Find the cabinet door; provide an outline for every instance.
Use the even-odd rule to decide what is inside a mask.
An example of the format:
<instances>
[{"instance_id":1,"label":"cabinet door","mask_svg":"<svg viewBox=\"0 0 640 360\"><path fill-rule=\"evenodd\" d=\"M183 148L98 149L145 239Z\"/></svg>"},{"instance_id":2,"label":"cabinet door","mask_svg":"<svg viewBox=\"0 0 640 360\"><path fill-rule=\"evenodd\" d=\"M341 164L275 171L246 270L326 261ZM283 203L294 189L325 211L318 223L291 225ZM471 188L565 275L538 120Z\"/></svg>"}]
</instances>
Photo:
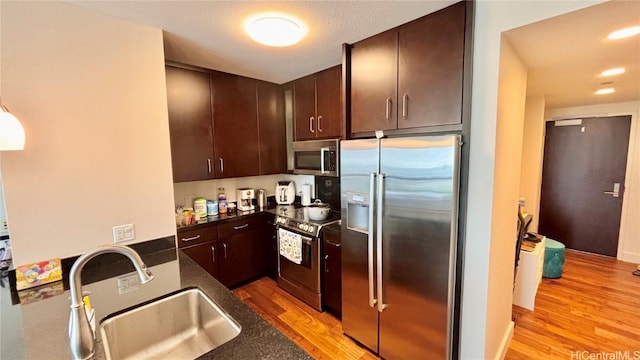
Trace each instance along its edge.
<instances>
[{"instance_id":1,"label":"cabinet door","mask_svg":"<svg viewBox=\"0 0 640 360\"><path fill-rule=\"evenodd\" d=\"M323 292L325 305L329 308L341 314L342 281L341 280L341 243L340 238L341 236L339 232L327 231L323 233L324 278Z\"/></svg>"},{"instance_id":2,"label":"cabinet door","mask_svg":"<svg viewBox=\"0 0 640 360\"><path fill-rule=\"evenodd\" d=\"M276 228L274 222L274 215L265 213L263 216L263 240L265 243L264 247L265 267L266 274L274 280L277 280L277 272L278 274L277 263L279 254L277 246L277 241Z\"/></svg>"},{"instance_id":3,"label":"cabinet door","mask_svg":"<svg viewBox=\"0 0 640 360\"><path fill-rule=\"evenodd\" d=\"M173 182L213 179L214 175L210 163L213 159L213 145L210 79L208 74L174 67L166 65L166 76L168 111L172 160Z\"/></svg>"},{"instance_id":4,"label":"cabinet door","mask_svg":"<svg viewBox=\"0 0 640 360\"><path fill-rule=\"evenodd\" d=\"M439 125L460 124L462 120L462 96L465 18L465 2L461 2L399 28L399 39L398 98L399 105L398 128L407 128Z\"/></svg>"},{"instance_id":5,"label":"cabinet door","mask_svg":"<svg viewBox=\"0 0 640 360\"><path fill-rule=\"evenodd\" d=\"M295 141L308 140L316 138L316 129L317 125L315 115L316 111L315 104L315 75L310 75L294 81L294 115Z\"/></svg>"},{"instance_id":6,"label":"cabinet door","mask_svg":"<svg viewBox=\"0 0 640 360\"><path fill-rule=\"evenodd\" d=\"M213 94L213 124L215 148L215 169L216 177L223 178L259 175L259 147L258 134L256 80L240 76L222 73L211 74Z\"/></svg>"},{"instance_id":7,"label":"cabinet door","mask_svg":"<svg viewBox=\"0 0 640 360\"><path fill-rule=\"evenodd\" d=\"M260 81L257 83L259 139L260 145L260 175L273 174L280 174L286 172L286 126L284 114L284 94L280 85Z\"/></svg>"},{"instance_id":8,"label":"cabinet door","mask_svg":"<svg viewBox=\"0 0 640 360\"><path fill-rule=\"evenodd\" d=\"M264 241L261 242L260 231L249 231L221 239L220 250L220 270L221 282L228 287L232 287L250 279L260 275L265 271L264 248Z\"/></svg>"},{"instance_id":9,"label":"cabinet door","mask_svg":"<svg viewBox=\"0 0 640 360\"><path fill-rule=\"evenodd\" d=\"M180 249L197 263L205 270L215 278L219 280L220 276L218 265L218 262L216 258L216 241L212 242L209 242Z\"/></svg>"},{"instance_id":10,"label":"cabinet door","mask_svg":"<svg viewBox=\"0 0 640 360\"><path fill-rule=\"evenodd\" d=\"M398 35L397 30L390 30L366 39L352 45L351 52L351 132L355 133L382 130L397 129L397 49Z\"/></svg>"},{"instance_id":11,"label":"cabinet door","mask_svg":"<svg viewBox=\"0 0 640 360\"><path fill-rule=\"evenodd\" d=\"M341 98L340 94L341 86L342 66L339 65L323 71L316 74L316 130L317 138L337 138L341 137L342 131L342 113Z\"/></svg>"}]
</instances>

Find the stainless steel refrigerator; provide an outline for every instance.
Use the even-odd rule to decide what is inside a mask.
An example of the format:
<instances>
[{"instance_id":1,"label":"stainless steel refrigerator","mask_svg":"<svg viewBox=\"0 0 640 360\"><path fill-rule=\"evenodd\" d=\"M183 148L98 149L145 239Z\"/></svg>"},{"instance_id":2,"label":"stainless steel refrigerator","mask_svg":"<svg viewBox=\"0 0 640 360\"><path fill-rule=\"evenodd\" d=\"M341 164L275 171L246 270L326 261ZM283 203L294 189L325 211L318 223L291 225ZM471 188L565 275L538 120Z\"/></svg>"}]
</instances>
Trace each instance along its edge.
<instances>
[{"instance_id":1,"label":"stainless steel refrigerator","mask_svg":"<svg viewBox=\"0 0 640 360\"><path fill-rule=\"evenodd\" d=\"M342 232L342 326L345 333L386 359L434 359L451 357L456 254L460 140L460 135L431 136L353 140L342 141L340 145Z\"/></svg>"}]
</instances>

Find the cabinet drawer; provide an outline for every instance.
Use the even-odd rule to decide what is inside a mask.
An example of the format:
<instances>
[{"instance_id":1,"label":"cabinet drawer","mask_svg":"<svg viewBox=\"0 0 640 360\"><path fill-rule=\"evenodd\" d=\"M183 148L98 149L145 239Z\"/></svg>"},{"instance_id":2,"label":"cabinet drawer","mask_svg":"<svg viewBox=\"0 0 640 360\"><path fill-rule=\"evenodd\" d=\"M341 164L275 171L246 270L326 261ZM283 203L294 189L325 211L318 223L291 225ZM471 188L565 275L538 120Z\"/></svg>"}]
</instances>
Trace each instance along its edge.
<instances>
[{"instance_id":1,"label":"cabinet drawer","mask_svg":"<svg viewBox=\"0 0 640 360\"><path fill-rule=\"evenodd\" d=\"M249 231L256 230L260 228L260 216L248 216L242 218L242 219L224 223L218 226L218 237L222 238L233 235L243 233Z\"/></svg>"},{"instance_id":2,"label":"cabinet drawer","mask_svg":"<svg viewBox=\"0 0 640 360\"><path fill-rule=\"evenodd\" d=\"M203 227L197 229L183 230L178 230L177 235L178 244L178 248L182 248L210 241L216 240L218 236L217 231L217 226L213 225L209 226Z\"/></svg>"}]
</instances>

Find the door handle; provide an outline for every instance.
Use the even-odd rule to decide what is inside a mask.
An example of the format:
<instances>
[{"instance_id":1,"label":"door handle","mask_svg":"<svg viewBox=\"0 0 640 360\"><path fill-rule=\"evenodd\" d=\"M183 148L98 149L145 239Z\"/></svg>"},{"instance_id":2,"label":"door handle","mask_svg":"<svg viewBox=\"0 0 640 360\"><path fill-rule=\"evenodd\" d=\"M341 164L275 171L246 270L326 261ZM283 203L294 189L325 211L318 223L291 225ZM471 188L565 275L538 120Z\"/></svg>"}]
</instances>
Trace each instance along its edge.
<instances>
[{"instance_id":1,"label":"door handle","mask_svg":"<svg viewBox=\"0 0 640 360\"><path fill-rule=\"evenodd\" d=\"M324 118L320 115L318 115L317 120L317 128L319 132L320 132L324 131L322 129L322 118Z\"/></svg>"},{"instance_id":2,"label":"door handle","mask_svg":"<svg viewBox=\"0 0 640 360\"><path fill-rule=\"evenodd\" d=\"M224 171L224 163L223 158L218 159L220 160L220 170L222 174Z\"/></svg>"},{"instance_id":3,"label":"door handle","mask_svg":"<svg viewBox=\"0 0 640 360\"><path fill-rule=\"evenodd\" d=\"M377 208L377 245L376 243L377 251L377 296L378 300L377 304L378 310L380 313L384 310L386 306L383 301L383 260L382 256L383 248L382 244L383 238L382 216L383 214L383 197L385 173L380 173L378 181Z\"/></svg>"},{"instance_id":4,"label":"door handle","mask_svg":"<svg viewBox=\"0 0 640 360\"><path fill-rule=\"evenodd\" d=\"M613 190L614 191L605 191L604 194L611 195L616 198L618 198L620 194L620 183L614 183Z\"/></svg>"},{"instance_id":5,"label":"door handle","mask_svg":"<svg viewBox=\"0 0 640 360\"><path fill-rule=\"evenodd\" d=\"M315 130L313 127L314 117L312 117L314 116L310 117L309 122L309 129L312 134L313 132L314 134Z\"/></svg>"},{"instance_id":6,"label":"door handle","mask_svg":"<svg viewBox=\"0 0 640 360\"><path fill-rule=\"evenodd\" d=\"M211 246L212 254L212 262L215 263L215 257L216 259L215 252L215 247L213 246Z\"/></svg>"},{"instance_id":7,"label":"door handle","mask_svg":"<svg viewBox=\"0 0 640 360\"><path fill-rule=\"evenodd\" d=\"M402 112L403 120L407 120L408 114L408 94L405 94L403 97L403 101Z\"/></svg>"},{"instance_id":8,"label":"door handle","mask_svg":"<svg viewBox=\"0 0 640 360\"><path fill-rule=\"evenodd\" d=\"M325 273L328 273L329 271L328 267L327 266L327 261L329 257L329 255L325 255L324 258L324 265Z\"/></svg>"},{"instance_id":9,"label":"door handle","mask_svg":"<svg viewBox=\"0 0 640 360\"><path fill-rule=\"evenodd\" d=\"M386 106L385 119L387 123L390 121L391 117L391 111L392 101L390 97L387 97L386 102Z\"/></svg>"},{"instance_id":10,"label":"door handle","mask_svg":"<svg viewBox=\"0 0 640 360\"><path fill-rule=\"evenodd\" d=\"M235 230L239 230L245 228L246 228L250 225L248 224L249 223L238 226L234 226L233 229Z\"/></svg>"},{"instance_id":11,"label":"door handle","mask_svg":"<svg viewBox=\"0 0 640 360\"><path fill-rule=\"evenodd\" d=\"M186 238L181 238L181 241L186 242L196 240L200 238L201 236L202 235L197 235L192 237Z\"/></svg>"},{"instance_id":12,"label":"door handle","mask_svg":"<svg viewBox=\"0 0 640 360\"><path fill-rule=\"evenodd\" d=\"M224 257L226 260L227 256L227 247L226 243L223 243Z\"/></svg>"},{"instance_id":13,"label":"door handle","mask_svg":"<svg viewBox=\"0 0 640 360\"><path fill-rule=\"evenodd\" d=\"M320 149L321 153L321 173L324 174L325 172L325 154L330 151L330 148L326 147Z\"/></svg>"},{"instance_id":14,"label":"door handle","mask_svg":"<svg viewBox=\"0 0 640 360\"><path fill-rule=\"evenodd\" d=\"M368 274L369 288L368 286L369 294L369 306L374 308L377 302L374 292L374 267L373 263L374 259L374 231L373 227L374 215L374 206L373 202L375 191L375 187L376 173L372 172L370 174L369 210L368 233L368 243L367 247L368 255Z\"/></svg>"},{"instance_id":15,"label":"door handle","mask_svg":"<svg viewBox=\"0 0 640 360\"><path fill-rule=\"evenodd\" d=\"M209 158L207 160L208 172L210 175L211 171L211 159Z\"/></svg>"}]
</instances>

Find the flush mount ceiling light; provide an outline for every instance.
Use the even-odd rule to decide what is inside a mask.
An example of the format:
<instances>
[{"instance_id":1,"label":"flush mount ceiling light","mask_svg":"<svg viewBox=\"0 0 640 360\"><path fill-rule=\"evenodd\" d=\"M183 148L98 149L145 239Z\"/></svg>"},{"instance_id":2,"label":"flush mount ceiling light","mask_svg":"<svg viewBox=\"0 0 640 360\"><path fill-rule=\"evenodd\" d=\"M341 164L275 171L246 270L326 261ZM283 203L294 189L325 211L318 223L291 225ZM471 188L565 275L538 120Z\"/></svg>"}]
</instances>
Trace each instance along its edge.
<instances>
[{"instance_id":1,"label":"flush mount ceiling light","mask_svg":"<svg viewBox=\"0 0 640 360\"><path fill-rule=\"evenodd\" d=\"M610 94L615 92L615 89L613 88L604 88L596 91L595 94L600 95Z\"/></svg>"},{"instance_id":2,"label":"flush mount ceiling light","mask_svg":"<svg viewBox=\"0 0 640 360\"><path fill-rule=\"evenodd\" d=\"M625 72L625 68L613 68L601 72L600 75L601 76L612 76L621 74Z\"/></svg>"},{"instance_id":3,"label":"flush mount ceiling light","mask_svg":"<svg viewBox=\"0 0 640 360\"><path fill-rule=\"evenodd\" d=\"M611 33L606 37L609 39L620 39L629 37L640 34L640 26L632 26L634 27L630 27L618 30Z\"/></svg>"},{"instance_id":4,"label":"flush mount ceiling light","mask_svg":"<svg viewBox=\"0 0 640 360\"><path fill-rule=\"evenodd\" d=\"M297 43L306 35L307 30L303 23L296 18L286 14L278 13L263 13L251 16L245 20L244 25L245 30L253 40L262 44L269 46L280 47L289 46Z\"/></svg>"}]
</instances>

